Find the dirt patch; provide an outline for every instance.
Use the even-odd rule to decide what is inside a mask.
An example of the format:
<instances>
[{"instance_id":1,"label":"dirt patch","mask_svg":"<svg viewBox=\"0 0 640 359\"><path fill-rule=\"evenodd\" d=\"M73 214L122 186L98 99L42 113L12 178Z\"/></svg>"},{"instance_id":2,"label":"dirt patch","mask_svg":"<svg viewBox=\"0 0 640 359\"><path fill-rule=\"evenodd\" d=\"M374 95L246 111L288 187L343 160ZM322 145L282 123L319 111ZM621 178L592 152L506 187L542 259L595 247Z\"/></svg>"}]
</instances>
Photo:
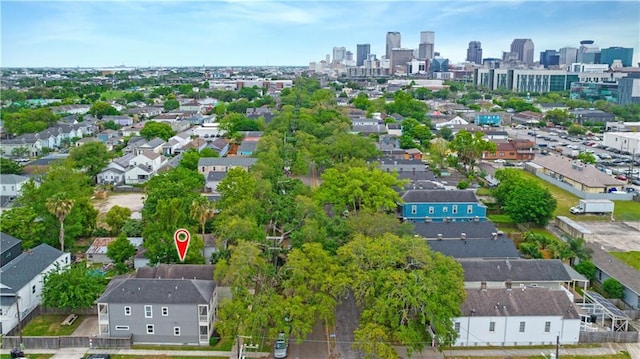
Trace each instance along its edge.
<instances>
[{"instance_id":1,"label":"dirt patch","mask_svg":"<svg viewBox=\"0 0 640 359\"><path fill-rule=\"evenodd\" d=\"M584 221L579 223L594 233L595 239L592 241L603 245L607 251L640 251L640 222L606 222Z\"/></svg>"},{"instance_id":2,"label":"dirt patch","mask_svg":"<svg viewBox=\"0 0 640 359\"><path fill-rule=\"evenodd\" d=\"M123 207L129 208L131 210L132 214L136 213L140 213L143 207L144 201L144 193L109 193L106 199L94 199L93 202L94 207L100 212L100 216L104 216L110 209L116 205Z\"/></svg>"}]
</instances>

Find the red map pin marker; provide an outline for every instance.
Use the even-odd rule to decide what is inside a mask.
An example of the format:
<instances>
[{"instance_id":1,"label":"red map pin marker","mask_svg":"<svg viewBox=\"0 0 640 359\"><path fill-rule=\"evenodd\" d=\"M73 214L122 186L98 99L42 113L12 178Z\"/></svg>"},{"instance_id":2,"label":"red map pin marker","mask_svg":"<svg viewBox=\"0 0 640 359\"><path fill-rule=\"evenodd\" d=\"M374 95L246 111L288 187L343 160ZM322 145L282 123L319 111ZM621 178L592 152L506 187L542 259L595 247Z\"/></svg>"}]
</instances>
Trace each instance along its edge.
<instances>
[{"instance_id":1,"label":"red map pin marker","mask_svg":"<svg viewBox=\"0 0 640 359\"><path fill-rule=\"evenodd\" d=\"M184 261L188 250L190 239L190 234L188 230L184 229L178 229L174 234L174 240L179 257L181 261Z\"/></svg>"}]
</instances>

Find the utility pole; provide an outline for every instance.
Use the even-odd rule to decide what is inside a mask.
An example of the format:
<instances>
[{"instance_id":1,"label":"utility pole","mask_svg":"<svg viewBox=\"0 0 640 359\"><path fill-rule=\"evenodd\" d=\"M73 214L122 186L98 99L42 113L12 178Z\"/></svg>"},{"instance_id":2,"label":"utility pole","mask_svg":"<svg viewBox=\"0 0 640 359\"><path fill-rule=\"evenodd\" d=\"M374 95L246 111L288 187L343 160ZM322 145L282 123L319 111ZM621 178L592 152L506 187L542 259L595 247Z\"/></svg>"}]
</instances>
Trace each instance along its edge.
<instances>
[{"instance_id":1,"label":"utility pole","mask_svg":"<svg viewBox=\"0 0 640 359\"><path fill-rule=\"evenodd\" d=\"M556 348L555 359L558 359L559 357L559 335L557 335L556 342Z\"/></svg>"}]
</instances>

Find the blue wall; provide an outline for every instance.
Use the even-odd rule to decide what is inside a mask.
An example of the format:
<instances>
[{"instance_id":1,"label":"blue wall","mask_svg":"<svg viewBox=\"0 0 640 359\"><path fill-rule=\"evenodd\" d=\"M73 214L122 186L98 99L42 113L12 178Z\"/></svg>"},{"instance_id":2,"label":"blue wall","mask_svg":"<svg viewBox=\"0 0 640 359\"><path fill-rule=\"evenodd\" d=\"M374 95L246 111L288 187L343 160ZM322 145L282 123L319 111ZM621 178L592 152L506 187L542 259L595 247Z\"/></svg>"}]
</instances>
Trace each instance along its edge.
<instances>
[{"instance_id":1,"label":"blue wall","mask_svg":"<svg viewBox=\"0 0 640 359\"><path fill-rule=\"evenodd\" d=\"M476 202L453 202L451 203L405 203L402 207L402 215L404 219L411 220L424 221L427 216L434 222L443 222L448 216L453 221L465 221L472 220L477 216L480 221L486 221L486 207Z\"/></svg>"},{"instance_id":2,"label":"blue wall","mask_svg":"<svg viewBox=\"0 0 640 359\"><path fill-rule=\"evenodd\" d=\"M479 125L500 125L501 121L501 116L499 115L476 115L475 119L475 123Z\"/></svg>"}]
</instances>

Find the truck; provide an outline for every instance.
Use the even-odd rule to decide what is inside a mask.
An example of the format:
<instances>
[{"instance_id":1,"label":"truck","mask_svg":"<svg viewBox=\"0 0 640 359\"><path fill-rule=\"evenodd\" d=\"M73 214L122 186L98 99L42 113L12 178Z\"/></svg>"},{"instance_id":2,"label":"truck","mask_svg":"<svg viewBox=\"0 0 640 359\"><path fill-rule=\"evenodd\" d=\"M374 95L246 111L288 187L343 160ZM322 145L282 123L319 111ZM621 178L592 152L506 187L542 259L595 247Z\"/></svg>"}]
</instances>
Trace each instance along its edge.
<instances>
[{"instance_id":1,"label":"truck","mask_svg":"<svg viewBox=\"0 0 640 359\"><path fill-rule=\"evenodd\" d=\"M609 214L613 213L614 209L614 202L610 200L598 200L580 199L578 205L570 208L570 213L575 214Z\"/></svg>"}]
</instances>

